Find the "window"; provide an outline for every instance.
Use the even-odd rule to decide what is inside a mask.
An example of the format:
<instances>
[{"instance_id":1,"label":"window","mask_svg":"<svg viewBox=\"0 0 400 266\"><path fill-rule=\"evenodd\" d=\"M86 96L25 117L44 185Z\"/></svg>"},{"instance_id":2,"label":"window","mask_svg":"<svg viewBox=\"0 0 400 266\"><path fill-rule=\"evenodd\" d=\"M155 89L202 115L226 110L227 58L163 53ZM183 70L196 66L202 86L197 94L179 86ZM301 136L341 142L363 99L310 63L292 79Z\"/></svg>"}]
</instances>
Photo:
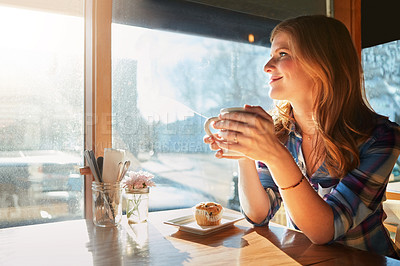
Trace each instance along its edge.
<instances>
[{"instance_id":1,"label":"window","mask_svg":"<svg viewBox=\"0 0 400 266\"><path fill-rule=\"evenodd\" d=\"M270 110L273 102L268 98L267 78L263 68L269 56L269 47L251 44L247 39L234 40L235 36L219 39L217 33L213 32L195 34L184 29L172 30L179 21L174 18L174 25L170 28L160 29L169 23L154 25L154 21L137 26L131 20L136 16L132 15L121 21L120 16L114 15L112 29L112 87L113 147L128 150L133 169L143 169L155 175L156 187L152 188L150 200L150 210L168 209L193 206L200 201L213 200L234 209L234 194L232 183L237 170L236 162L232 160L218 160L203 141L204 131L203 125L206 118L218 114L221 108L249 104L260 105ZM126 10L130 7L121 6L123 1L113 1L116 10ZM228 26L226 21L222 21L221 27ZM158 17L159 22L166 17Z\"/></svg>"},{"instance_id":2,"label":"window","mask_svg":"<svg viewBox=\"0 0 400 266\"><path fill-rule=\"evenodd\" d=\"M64 12L49 12L38 9L0 5L0 34L2 38L0 45L0 178L0 228L4 227L83 217L83 182L78 170L83 163L82 155L84 134L83 129L83 96L84 26L82 2L74 0ZM37 1L29 1L32 6L41 6ZM74 11L75 15L65 15Z\"/></svg>"},{"instance_id":3,"label":"window","mask_svg":"<svg viewBox=\"0 0 400 266\"><path fill-rule=\"evenodd\" d=\"M367 97L371 105L374 109L378 113L389 117L390 120L400 124L400 40L395 41L363 49L362 54L362 60L364 71ZM400 159L398 159L391 176L390 181L400 181Z\"/></svg>"}]
</instances>

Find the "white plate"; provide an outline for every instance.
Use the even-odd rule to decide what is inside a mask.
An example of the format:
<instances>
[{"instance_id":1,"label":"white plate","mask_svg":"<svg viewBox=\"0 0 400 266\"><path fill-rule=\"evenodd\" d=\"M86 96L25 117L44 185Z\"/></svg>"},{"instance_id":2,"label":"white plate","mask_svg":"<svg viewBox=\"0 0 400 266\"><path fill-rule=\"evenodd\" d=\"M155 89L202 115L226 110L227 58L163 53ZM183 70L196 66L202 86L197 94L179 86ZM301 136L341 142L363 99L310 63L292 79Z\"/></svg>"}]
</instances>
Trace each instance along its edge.
<instances>
[{"instance_id":1,"label":"white plate","mask_svg":"<svg viewBox=\"0 0 400 266\"><path fill-rule=\"evenodd\" d=\"M193 233L201 235L205 235L222 229L232 225L236 222L245 218L242 214L224 213L222 217L220 225L208 226L199 226L195 220L194 215L189 215L164 221L165 224L176 226L182 231Z\"/></svg>"}]
</instances>

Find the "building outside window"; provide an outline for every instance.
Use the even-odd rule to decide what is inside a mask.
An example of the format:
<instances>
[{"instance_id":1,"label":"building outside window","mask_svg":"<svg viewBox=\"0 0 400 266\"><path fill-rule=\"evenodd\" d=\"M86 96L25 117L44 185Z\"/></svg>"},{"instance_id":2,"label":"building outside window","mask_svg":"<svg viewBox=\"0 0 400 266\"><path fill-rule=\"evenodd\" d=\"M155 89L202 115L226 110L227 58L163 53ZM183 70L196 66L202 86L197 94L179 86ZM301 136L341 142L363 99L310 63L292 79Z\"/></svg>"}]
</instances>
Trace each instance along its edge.
<instances>
[{"instance_id":1,"label":"building outside window","mask_svg":"<svg viewBox=\"0 0 400 266\"><path fill-rule=\"evenodd\" d=\"M363 49L362 54L362 62L364 70L366 91L370 103L374 110L380 114L387 116L390 120L400 124L400 40L398 40ZM391 176L390 182L395 182L400 181L400 159L398 159Z\"/></svg>"},{"instance_id":2,"label":"building outside window","mask_svg":"<svg viewBox=\"0 0 400 266\"><path fill-rule=\"evenodd\" d=\"M130 25L133 15L121 21L114 12L112 31L112 43L113 147L128 150L133 170L145 170L154 174L157 186L151 189L150 202L150 210L190 207L201 201L216 201L228 207L239 208L233 205L233 200L236 196L234 189L234 178L237 174L237 165L235 160L218 160L203 141L204 131L203 125L207 117L216 116L221 108L239 106L246 104L260 105L267 109L272 109L272 101L268 98L267 75L262 70L269 56L269 47L261 45L256 45L247 40L239 41L190 33L182 30L154 29L150 22L141 26ZM114 1L114 8L122 9L121 5L126 5L125 1Z\"/></svg>"}]
</instances>

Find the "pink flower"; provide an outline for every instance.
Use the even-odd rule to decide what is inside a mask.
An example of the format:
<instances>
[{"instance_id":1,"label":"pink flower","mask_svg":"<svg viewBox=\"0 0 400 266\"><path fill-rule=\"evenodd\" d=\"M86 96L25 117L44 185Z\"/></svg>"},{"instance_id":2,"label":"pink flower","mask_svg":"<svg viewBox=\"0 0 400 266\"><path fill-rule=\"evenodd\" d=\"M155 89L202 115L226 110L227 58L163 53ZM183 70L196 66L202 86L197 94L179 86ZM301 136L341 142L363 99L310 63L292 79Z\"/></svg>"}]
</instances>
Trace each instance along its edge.
<instances>
[{"instance_id":1,"label":"pink flower","mask_svg":"<svg viewBox=\"0 0 400 266\"><path fill-rule=\"evenodd\" d=\"M129 171L122 181L123 185L123 187L131 189L137 189L155 186L155 184L151 179L155 178L154 177L151 173L143 171L135 172L133 171Z\"/></svg>"}]
</instances>

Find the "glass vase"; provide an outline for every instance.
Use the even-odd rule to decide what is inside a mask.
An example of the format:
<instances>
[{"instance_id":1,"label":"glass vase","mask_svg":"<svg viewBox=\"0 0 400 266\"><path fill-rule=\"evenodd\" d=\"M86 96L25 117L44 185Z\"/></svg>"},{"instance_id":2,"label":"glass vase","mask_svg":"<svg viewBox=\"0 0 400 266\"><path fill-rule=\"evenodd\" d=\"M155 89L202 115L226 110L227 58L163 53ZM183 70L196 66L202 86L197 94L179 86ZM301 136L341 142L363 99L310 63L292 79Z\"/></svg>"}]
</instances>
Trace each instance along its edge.
<instances>
[{"instance_id":1,"label":"glass vase","mask_svg":"<svg viewBox=\"0 0 400 266\"><path fill-rule=\"evenodd\" d=\"M147 222L148 217L149 195L149 188L134 189L125 188L126 207L126 211L127 219L129 224L135 224Z\"/></svg>"}]
</instances>

